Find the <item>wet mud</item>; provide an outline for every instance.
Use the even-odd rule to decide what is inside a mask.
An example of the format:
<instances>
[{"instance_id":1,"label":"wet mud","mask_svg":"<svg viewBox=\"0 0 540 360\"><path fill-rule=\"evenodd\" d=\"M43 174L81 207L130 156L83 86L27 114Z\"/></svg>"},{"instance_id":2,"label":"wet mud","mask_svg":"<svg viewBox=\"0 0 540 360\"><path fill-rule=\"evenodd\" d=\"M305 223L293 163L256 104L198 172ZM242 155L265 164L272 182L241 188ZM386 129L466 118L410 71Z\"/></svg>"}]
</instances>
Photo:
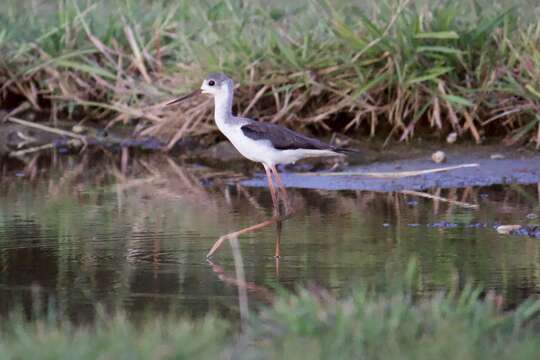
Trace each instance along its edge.
<instances>
[{"instance_id":1,"label":"wet mud","mask_svg":"<svg viewBox=\"0 0 540 360\"><path fill-rule=\"evenodd\" d=\"M493 147L485 148L479 147L469 151L457 150L448 152L448 161L441 164L435 164L431 159L430 153L413 158L396 161L380 161L367 165L353 166L343 169L347 173L358 173L358 175L345 175L341 176L334 173L330 174L324 171L315 173L282 172L282 180L288 188L305 188L331 190L361 190L383 192L390 192L408 190L424 190L434 188L460 188L474 186L487 186L501 184L529 184L540 183L540 154L532 152L507 151L495 153ZM465 164L479 164L475 167L461 168L442 172L396 178L385 178L360 175L364 173L394 173L442 168L453 166L459 166ZM258 187L266 186L266 180L262 171L254 177L242 182L242 185Z\"/></svg>"}]
</instances>

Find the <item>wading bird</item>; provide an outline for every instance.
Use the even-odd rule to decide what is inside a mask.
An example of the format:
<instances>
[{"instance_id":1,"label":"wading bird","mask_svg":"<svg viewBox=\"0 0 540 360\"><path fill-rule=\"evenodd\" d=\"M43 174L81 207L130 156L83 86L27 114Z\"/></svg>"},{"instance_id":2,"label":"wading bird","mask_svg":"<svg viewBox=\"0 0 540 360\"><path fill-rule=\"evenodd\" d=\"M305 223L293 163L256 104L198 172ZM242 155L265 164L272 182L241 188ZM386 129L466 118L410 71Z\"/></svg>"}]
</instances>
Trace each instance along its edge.
<instances>
[{"instance_id":1,"label":"wading bird","mask_svg":"<svg viewBox=\"0 0 540 360\"><path fill-rule=\"evenodd\" d=\"M313 157L342 156L347 153L356 151L331 145L295 132L287 128L274 124L257 121L247 118L235 116L232 113L234 86L233 80L222 73L211 73L206 78L198 90L169 102L165 105L170 105L200 94L208 94L214 97L215 112L215 122L218 128L244 157L263 164L265 170L274 207L279 208L279 195L274 186L274 179L281 193L287 213L289 210L289 205L287 193L275 165L294 163L301 159Z\"/></svg>"}]
</instances>

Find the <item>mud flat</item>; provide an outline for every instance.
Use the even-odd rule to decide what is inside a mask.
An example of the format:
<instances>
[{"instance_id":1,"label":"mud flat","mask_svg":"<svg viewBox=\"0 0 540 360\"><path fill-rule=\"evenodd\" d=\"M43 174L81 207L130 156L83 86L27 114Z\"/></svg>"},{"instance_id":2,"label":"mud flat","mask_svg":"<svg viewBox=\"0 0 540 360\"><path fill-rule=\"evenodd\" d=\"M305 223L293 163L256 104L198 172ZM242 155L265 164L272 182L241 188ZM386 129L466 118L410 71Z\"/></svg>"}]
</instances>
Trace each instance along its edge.
<instances>
[{"instance_id":1,"label":"mud flat","mask_svg":"<svg viewBox=\"0 0 540 360\"><path fill-rule=\"evenodd\" d=\"M431 159L431 155L427 154L404 160L377 162L367 165L347 167L343 172L350 173L358 173L358 175L338 175L326 172L310 173L283 172L282 179L286 186L292 188L307 188L333 190L361 190L385 192L408 190L422 190L432 188L459 188L473 186L486 186L498 184L527 184L540 183L540 154L531 152L522 153L517 151L511 151L495 152L493 147L487 147L463 151L463 149L447 152L448 161L441 164L435 164ZM440 168L463 165L464 164L478 164L478 166L461 168L448 171L397 178L385 178L361 175L363 173L396 173ZM262 173L251 179L243 181L241 185L250 186L267 186Z\"/></svg>"}]
</instances>

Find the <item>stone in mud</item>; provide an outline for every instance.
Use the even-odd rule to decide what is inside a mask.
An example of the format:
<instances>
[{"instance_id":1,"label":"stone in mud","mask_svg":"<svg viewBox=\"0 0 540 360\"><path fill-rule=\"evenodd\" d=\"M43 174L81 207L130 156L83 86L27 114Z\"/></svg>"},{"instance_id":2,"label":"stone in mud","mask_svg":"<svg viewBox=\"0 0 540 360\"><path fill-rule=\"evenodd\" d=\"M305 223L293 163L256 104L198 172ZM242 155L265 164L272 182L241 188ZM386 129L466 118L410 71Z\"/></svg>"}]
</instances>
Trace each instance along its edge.
<instances>
[{"instance_id":1,"label":"stone in mud","mask_svg":"<svg viewBox=\"0 0 540 360\"><path fill-rule=\"evenodd\" d=\"M458 224L449 222L447 221L440 221L428 225L428 227L435 228L454 228L458 226Z\"/></svg>"},{"instance_id":2,"label":"stone in mud","mask_svg":"<svg viewBox=\"0 0 540 360\"><path fill-rule=\"evenodd\" d=\"M458 135L456 132L449 133L446 139L447 143L451 144L456 142Z\"/></svg>"},{"instance_id":3,"label":"stone in mud","mask_svg":"<svg viewBox=\"0 0 540 360\"><path fill-rule=\"evenodd\" d=\"M87 129L83 126L79 124L72 126L72 132L76 133L77 134L83 134L87 132Z\"/></svg>"},{"instance_id":4,"label":"stone in mud","mask_svg":"<svg viewBox=\"0 0 540 360\"><path fill-rule=\"evenodd\" d=\"M465 226L465 227L470 228L483 228L487 227L487 224L479 223L470 223Z\"/></svg>"},{"instance_id":5,"label":"stone in mud","mask_svg":"<svg viewBox=\"0 0 540 360\"><path fill-rule=\"evenodd\" d=\"M436 152L432 154L432 160L436 163L438 164L446 161L446 154L442 151L436 151Z\"/></svg>"},{"instance_id":6,"label":"stone in mud","mask_svg":"<svg viewBox=\"0 0 540 360\"><path fill-rule=\"evenodd\" d=\"M505 159L505 156L502 154L497 153L490 155L490 159L494 160L498 160Z\"/></svg>"},{"instance_id":7,"label":"stone in mud","mask_svg":"<svg viewBox=\"0 0 540 360\"><path fill-rule=\"evenodd\" d=\"M496 227L496 231L500 234L510 234L511 232L519 230L522 226L520 225L500 225Z\"/></svg>"}]
</instances>

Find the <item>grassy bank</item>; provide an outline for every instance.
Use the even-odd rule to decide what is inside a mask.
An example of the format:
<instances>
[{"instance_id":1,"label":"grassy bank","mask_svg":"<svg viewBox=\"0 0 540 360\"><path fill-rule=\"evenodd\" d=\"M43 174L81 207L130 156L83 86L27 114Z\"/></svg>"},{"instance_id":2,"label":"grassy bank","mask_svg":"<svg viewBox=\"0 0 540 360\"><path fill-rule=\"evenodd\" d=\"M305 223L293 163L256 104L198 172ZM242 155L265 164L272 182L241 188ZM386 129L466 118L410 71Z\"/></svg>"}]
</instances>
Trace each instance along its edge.
<instances>
[{"instance_id":1,"label":"grassy bank","mask_svg":"<svg viewBox=\"0 0 540 360\"><path fill-rule=\"evenodd\" d=\"M93 359L97 358L156 359L183 358L212 359L220 358L249 359L267 358L284 359L346 359L350 358L389 359L536 359L540 348L538 337L538 317L540 302L527 302L510 312L502 312L500 297L490 292L481 300L479 291L468 287L459 293L438 294L429 299L415 300L412 284L382 293L360 288L344 299L338 300L322 290L301 290L298 295L281 294L272 307L265 309L259 314L254 314L241 332L238 327L212 316L200 321L181 320L175 317L149 317L135 325L124 314L111 317L102 314L94 325L76 326L52 316L30 321L15 316L2 321L0 327L0 356L4 359L39 358L62 359Z\"/></svg>"},{"instance_id":2,"label":"grassy bank","mask_svg":"<svg viewBox=\"0 0 540 360\"><path fill-rule=\"evenodd\" d=\"M337 131L359 138L376 135L389 140L407 140L418 134L444 136L452 131L479 143L490 137L504 136L509 144L531 142L540 147L540 27L537 21L540 8L534 1L479 0L465 1L386 0L375 5L360 6L344 0L314 0L301 5L279 1L266 2L218 1L197 2L181 1L32 1L25 7L15 0L4 0L0 6L0 85L4 108L43 111L47 118L96 123L101 126L117 123L139 125L140 134L161 136L172 143L185 135L204 135L215 131L211 118L211 102L200 99L171 110L153 105L197 85L206 71L222 69L239 82L237 105L258 118L321 134Z\"/></svg>"}]
</instances>

